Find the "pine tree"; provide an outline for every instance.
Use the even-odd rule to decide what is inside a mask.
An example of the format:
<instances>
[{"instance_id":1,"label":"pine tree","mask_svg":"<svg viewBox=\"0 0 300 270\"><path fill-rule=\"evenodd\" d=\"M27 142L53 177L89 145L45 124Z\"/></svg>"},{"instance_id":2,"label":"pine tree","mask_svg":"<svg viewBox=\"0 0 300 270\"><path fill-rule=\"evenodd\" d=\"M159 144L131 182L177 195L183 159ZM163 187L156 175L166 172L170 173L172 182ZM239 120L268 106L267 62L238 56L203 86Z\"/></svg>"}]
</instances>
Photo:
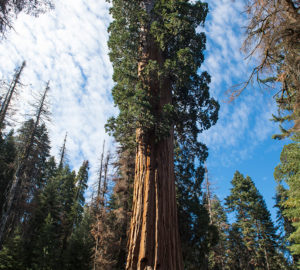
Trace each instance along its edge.
<instances>
[{"instance_id":1,"label":"pine tree","mask_svg":"<svg viewBox=\"0 0 300 270\"><path fill-rule=\"evenodd\" d=\"M244 241L241 227L237 223L233 223L229 230L228 241L228 248L227 257L228 255L227 265L230 270L238 270L255 269L252 265L252 259L253 258L249 257L249 253Z\"/></svg>"},{"instance_id":2,"label":"pine tree","mask_svg":"<svg viewBox=\"0 0 300 270\"><path fill-rule=\"evenodd\" d=\"M293 138L294 142L285 146L282 151L280 159L281 163L275 169L274 176L276 180L280 183L284 183L288 185L288 189L284 191L285 198L282 198L279 204L282 209L282 215L289 220L285 222L288 224L288 221L292 222L292 226L294 227L293 232L290 227L287 231L289 233L290 249L294 256L294 261L296 264L299 260L300 254L300 225L299 216L300 206L299 202L300 194L300 167L299 163L300 157L300 150L299 146L300 138L299 134L296 134Z\"/></svg>"},{"instance_id":3,"label":"pine tree","mask_svg":"<svg viewBox=\"0 0 300 270\"><path fill-rule=\"evenodd\" d=\"M109 47L111 51L110 55L114 68L114 78L116 85L113 90L115 104L119 107L120 113L118 117L109 121L108 127L122 147L136 147L136 168L133 197L133 210L129 240L128 256L126 269L143 269L147 267L173 269L179 269L183 268L178 228L175 188L174 169L174 127L181 144L184 140L190 151L195 153L204 150L201 144L196 141L198 133L214 124L217 118L218 106L217 102L209 97L208 86L210 78L207 73L197 74L198 69L203 61L203 50L205 46L205 37L203 33L196 33L196 28L204 22L207 11L207 5L200 2L191 3L187 0L175 1L152 0L134 1L114 0L111 12L114 19L109 29L110 33Z\"/></svg>"},{"instance_id":4,"label":"pine tree","mask_svg":"<svg viewBox=\"0 0 300 270\"><path fill-rule=\"evenodd\" d=\"M119 156L118 160L115 165L118 171L118 175L114 178L115 185L109 202L109 206L111 213L111 226L112 224L111 230L114 231L114 237L115 241L114 246L115 254L114 259L116 263L114 267L119 270L124 269L126 264L127 248L127 240L128 232L130 227L130 223L132 204L133 191L134 171L134 156L135 156L134 152L129 150L123 151L119 148Z\"/></svg>"},{"instance_id":5,"label":"pine tree","mask_svg":"<svg viewBox=\"0 0 300 270\"><path fill-rule=\"evenodd\" d=\"M88 174L88 162L85 161L76 176L75 171L70 171L68 165L62 168L56 168L52 165L54 171L51 178L47 180L43 191L38 194L36 208L28 226L28 230L24 238L27 261L26 265L30 268L35 269L71 269L76 262L81 264L77 267L84 267L89 264L90 260L92 240L90 232L90 227L91 221L88 213L84 213L84 192L87 186ZM89 249L82 253L79 258L72 258L71 254L80 252L76 249L82 245Z\"/></svg>"},{"instance_id":6,"label":"pine tree","mask_svg":"<svg viewBox=\"0 0 300 270\"><path fill-rule=\"evenodd\" d=\"M208 269L219 270L232 269L228 267L228 234L230 226L227 219L226 213L220 201L216 195L211 199L211 214L210 218L211 220L211 224L217 228L218 236L218 241L216 245L211 247L211 250L209 256L209 265Z\"/></svg>"},{"instance_id":7,"label":"pine tree","mask_svg":"<svg viewBox=\"0 0 300 270\"><path fill-rule=\"evenodd\" d=\"M47 162L50 155L50 142L49 138L48 131L44 123L35 128L35 133L33 137L31 148L27 158L22 161L24 167L22 179L22 184L18 190L22 191L23 198L20 198L19 207L19 210L26 212L20 205L20 204L24 204L24 208L32 203L34 198L36 194L44 185L46 180L45 177ZM18 136L16 136L16 142L19 162L22 158L22 156L28 146L28 138L30 137L34 124L34 120L30 119L24 123L18 131ZM26 213L20 213L23 218L26 216Z\"/></svg>"},{"instance_id":8,"label":"pine tree","mask_svg":"<svg viewBox=\"0 0 300 270\"><path fill-rule=\"evenodd\" d=\"M23 195L23 189L27 188L27 181L26 172L27 166L29 162L29 158L34 148L35 141L35 137L39 129L40 123L42 122L43 116L47 116L48 112L46 104L46 100L47 94L49 90L49 81L36 107L35 120L30 124L31 126L30 131L26 140L26 144L18 158L15 175L14 177L6 198L6 202L3 206L2 210L2 214L0 222L0 247L4 239L5 232L9 229L13 230L15 223L16 218L18 218L14 210L15 210ZM11 224L8 229L8 222L9 220Z\"/></svg>"},{"instance_id":9,"label":"pine tree","mask_svg":"<svg viewBox=\"0 0 300 270\"><path fill-rule=\"evenodd\" d=\"M277 208L277 221L279 232L280 240L279 244L280 243L279 247L282 253L285 254L288 260L291 265L295 265L295 264L297 260L297 256L292 256L291 252L289 249L291 243L289 240L289 235L295 231L295 229L292 225L292 221L284 214L285 208L284 203L288 198L287 194L288 194L287 190L282 184L278 184L276 191L275 201L276 201L275 207Z\"/></svg>"},{"instance_id":10,"label":"pine tree","mask_svg":"<svg viewBox=\"0 0 300 270\"><path fill-rule=\"evenodd\" d=\"M244 248L244 253L248 259L248 264L246 269L282 269L288 265L283 259L283 255L278 252L278 237L269 212L267 209L265 202L249 176L245 178L237 170L231 183L233 186L231 190L231 194L226 198L226 204L229 210L236 213L236 221L233 225L237 228L241 235Z\"/></svg>"},{"instance_id":11,"label":"pine tree","mask_svg":"<svg viewBox=\"0 0 300 270\"><path fill-rule=\"evenodd\" d=\"M44 189L38 196L37 201L37 206L33 216L30 221L28 230L26 235L26 239L27 261L28 266L34 266L33 269L44 269L41 267L48 267L48 269L53 269L58 268L61 249L62 227L61 223L62 203L61 195L59 191L61 182L60 183L61 176L59 175L49 179L48 180Z\"/></svg>"},{"instance_id":12,"label":"pine tree","mask_svg":"<svg viewBox=\"0 0 300 270\"><path fill-rule=\"evenodd\" d=\"M24 255L23 242L20 231L16 230L11 238L7 240L5 244L2 248L0 252L0 269L7 270L21 270L25 269L25 260Z\"/></svg>"},{"instance_id":13,"label":"pine tree","mask_svg":"<svg viewBox=\"0 0 300 270\"><path fill-rule=\"evenodd\" d=\"M74 170L72 173L67 165L59 174L59 179L61 206L61 219L62 238L61 259L63 258L63 254L66 249L68 240L71 234L74 220L75 218L73 210L74 204L75 202L74 197L76 186L75 188L76 175Z\"/></svg>"},{"instance_id":14,"label":"pine tree","mask_svg":"<svg viewBox=\"0 0 300 270\"><path fill-rule=\"evenodd\" d=\"M92 219L88 208L85 208L80 222L75 228L69 240L67 249L65 254L64 265L64 270L72 270L74 269L79 270L83 270L92 269L92 252L94 244L94 240L91 234L91 229Z\"/></svg>"},{"instance_id":15,"label":"pine tree","mask_svg":"<svg viewBox=\"0 0 300 270\"><path fill-rule=\"evenodd\" d=\"M204 169L202 165L195 166L195 155L182 145L181 149L178 144L175 151L175 166L176 188L178 211L179 229L183 253L184 267L186 269L208 269L208 256L210 248L216 244L217 240L217 234L216 227L210 223L210 218L209 213L206 207L206 200L202 193L201 187L204 177ZM204 152L204 157L198 159L197 162L206 158L206 152Z\"/></svg>"},{"instance_id":16,"label":"pine tree","mask_svg":"<svg viewBox=\"0 0 300 270\"><path fill-rule=\"evenodd\" d=\"M1 178L0 185L0 209L2 210L5 200L6 194L10 187L14 175L15 169L16 148L15 144L15 140L13 135L13 131L12 131L7 134L8 135L0 134L0 151L1 155L0 156L0 180Z\"/></svg>"},{"instance_id":17,"label":"pine tree","mask_svg":"<svg viewBox=\"0 0 300 270\"><path fill-rule=\"evenodd\" d=\"M73 225L80 224L84 209L85 201L85 197L84 195L87 188L89 164L90 163L86 160L85 160L79 170L76 176L75 182L76 188L75 186L74 211L74 218Z\"/></svg>"}]
</instances>

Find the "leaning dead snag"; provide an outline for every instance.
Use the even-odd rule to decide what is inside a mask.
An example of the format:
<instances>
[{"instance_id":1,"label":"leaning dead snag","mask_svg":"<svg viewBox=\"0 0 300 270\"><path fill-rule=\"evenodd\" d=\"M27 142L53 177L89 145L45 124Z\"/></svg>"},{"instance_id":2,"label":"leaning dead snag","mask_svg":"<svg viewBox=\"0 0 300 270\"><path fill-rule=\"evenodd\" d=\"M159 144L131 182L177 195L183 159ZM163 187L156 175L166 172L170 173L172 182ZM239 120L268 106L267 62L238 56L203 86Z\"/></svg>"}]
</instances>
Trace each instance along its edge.
<instances>
[{"instance_id":1,"label":"leaning dead snag","mask_svg":"<svg viewBox=\"0 0 300 270\"><path fill-rule=\"evenodd\" d=\"M20 83L20 77L24 68L26 64L24 60L22 64L19 68L18 68L14 75L14 77L11 83L3 101L1 104L0 113L0 133L2 129L3 129L5 120L13 98L16 92L17 88L17 87Z\"/></svg>"}]
</instances>

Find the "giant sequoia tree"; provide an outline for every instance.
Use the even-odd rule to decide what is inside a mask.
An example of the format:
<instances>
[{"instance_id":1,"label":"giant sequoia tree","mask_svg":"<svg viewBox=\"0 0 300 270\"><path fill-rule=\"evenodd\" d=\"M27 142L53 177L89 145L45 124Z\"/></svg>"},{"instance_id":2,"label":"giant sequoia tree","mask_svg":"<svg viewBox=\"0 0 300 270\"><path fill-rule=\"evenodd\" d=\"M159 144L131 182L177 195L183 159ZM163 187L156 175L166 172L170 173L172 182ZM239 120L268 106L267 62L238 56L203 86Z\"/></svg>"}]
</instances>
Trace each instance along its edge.
<instances>
[{"instance_id":1,"label":"giant sequoia tree","mask_svg":"<svg viewBox=\"0 0 300 270\"><path fill-rule=\"evenodd\" d=\"M132 216L129 237L127 264L126 269L183 269L177 218L174 167L174 132L180 147L184 146L196 158L207 152L206 147L197 141L198 133L208 128L217 121L218 104L215 100L209 97L208 85L211 77L205 72L199 75L198 70L204 58L203 53L205 46L205 34L196 32L197 27L203 24L208 10L207 5L198 1L191 2L187 0L144 0L136 1L112 0L111 12L114 20L109 27L110 35L109 43L110 51L110 56L114 69L113 78L116 84L113 90L114 100L120 111L118 117L110 119L107 127L124 149L135 147L136 153Z\"/></svg>"}]
</instances>

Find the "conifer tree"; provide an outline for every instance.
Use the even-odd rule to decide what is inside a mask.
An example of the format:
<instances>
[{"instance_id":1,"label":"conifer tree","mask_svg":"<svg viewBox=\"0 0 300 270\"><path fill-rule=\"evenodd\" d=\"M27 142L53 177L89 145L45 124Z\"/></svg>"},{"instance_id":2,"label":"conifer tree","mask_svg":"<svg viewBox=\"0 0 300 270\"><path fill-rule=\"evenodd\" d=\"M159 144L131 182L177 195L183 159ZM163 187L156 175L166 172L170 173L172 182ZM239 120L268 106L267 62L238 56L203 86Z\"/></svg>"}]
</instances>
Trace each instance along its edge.
<instances>
[{"instance_id":1,"label":"conifer tree","mask_svg":"<svg viewBox=\"0 0 300 270\"><path fill-rule=\"evenodd\" d=\"M111 210L111 215L113 222L114 227L112 229L115 233L116 244L115 247L116 252L115 261L116 261L115 266L116 269L124 269L126 264L127 246L127 239L128 233L130 226L130 221L132 206L133 189L134 173L135 166L134 165L134 152L129 150L123 151L119 148L119 159L115 165L118 171L118 175L114 179L115 184L114 189L109 202L109 206Z\"/></svg>"},{"instance_id":2,"label":"conifer tree","mask_svg":"<svg viewBox=\"0 0 300 270\"><path fill-rule=\"evenodd\" d=\"M15 139L13 135L13 131L12 131L7 134L8 135L0 134L0 180L1 178L0 185L0 209L2 210L3 206L5 202L6 194L10 187L14 175L15 169L16 148L15 143Z\"/></svg>"},{"instance_id":3,"label":"conifer tree","mask_svg":"<svg viewBox=\"0 0 300 270\"><path fill-rule=\"evenodd\" d=\"M73 225L78 224L80 224L81 219L83 214L85 202L85 197L84 195L87 188L89 164L90 163L86 160L85 160L79 170L76 176L75 182L76 188L75 186L75 191L74 212L74 218Z\"/></svg>"},{"instance_id":4,"label":"conifer tree","mask_svg":"<svg viewBox=\"0 0 300 270\"><path fill-rule=\"evenodd\" d=\"M257 269L282 269L287 266L282 254L278 253L278 237L269 212L266 207L265 201L256 188L253 182L249 176L245 178L237 170L231 183L233 186L231 190L231 194L226 198L226 204L228 209L236 213L236 221L234 225L236 227L242 238L242 242L245 248L244 253L248 259L248 266L244 269L251 269L254 267Z\"/></svg>"},{"instance_id":5,"label":"conifer tree","mask_svg":"<svg viewBox=\"0 0 300 270\"><path fill-rule=\"evenodd\" d=\"M291 219L290 219L284 214L285 208L284 203L288 198L287 193L288 195L288 191L282 184L278 184L276 191L275 201L276 201L275 207L277 208L277 216L276 214L280 240L279 243L280 243L279 247L283 254L286 254L286 256L288 260L291 265L296 265L297 257L297 255L292 255L292 254L289 248L291 245L291 240L290 242L289 237L295 230L295 228L293 227Z\"/></svg>"},{"instance_id":6,"label":"conifer tree","mask_svg":"<svg viewBox=\"0 0 300 270\"><path fill-rule=\"evenodd\" d=\"M135 1L113 0L111 12L114 19L109 29L110 33L109 47L111 51L110 55L114 68L114 79L116 83L113 92L115 104L119 107L120 113L118 117L110 120L107 127L123 147L136 147L136 168L133 197L133 210L129 240L127 264L126 269L166 268L175 270L183 268L178 227L175 191L174 166L174 129L181 143L185 142L191 152L196 153L207 150L196 141L198 133L214 124L217 118L218 103L209 97L208 86L211 77L206 73L198 75L197 71L203 61L203 50L205 46L205 37L203 33L196 33L196 29L199 25L204 23L207 11L207 5L197 1L192 3L186 0L174 1L152 0Z\"/></svg>"},{"instance_id":7,"label":"conifer tree","mask_svg":"<svg viewBox=\"0 0 300 270\"><path fill-rule=\"evenodd\" d=\"M123 246L126 241L126 230L125 233L125 238L123 234L122 235L124 226L121 206L116 203L115 193L111 194L108 190L108 186L111 179L109 175L110 155L109 151L105 156L102 151L100 162L99 176L97 186L98 188L97 195L92 204L94 220L92 227L92 232L95 242L93 260L93 270L124 269L124 258L120 256L124 251L124 247L126 250L126 244Z\"/></svg>"},{"instance_id":8,"label":"conifer tree","mask_svg":"<svg viewBox=\"0 0 300 270\"><path fill-rule=\"evenodd\" d=\"M228 255L227 264L228 268L231 270L256 269L252 267L253 261L253 260L250 256L249 258L249 253L244 241L241 227L237 223L233 223L229 230L228 239L228 248L227 257Z\"/></svg>"},{"instance_id":9,"label":"conifer tree","mask_svg":"<svg viewBox=\"0 0 300 270\"><path fill-rule=\"evenodd\" d=\"M29 120L30 129L23 151L19 155L15 174L6 198L6 203L3 205L1 218L0 223L0 247L4 239L4 235L7 229L13 230L14 224L15 226L15 221L18 217L14 211L21 199L24 194L23 191L27 187L27 183L28 179L26 175L26 171L27 167L30 163L29 156L33 153L35 142L36 144L35 138L39 130L40 123L42 122L43 116L47 116L48 112L46 104L46 100L47 94L49 90L49 81L36 107L35 119L31 123ZM8 228L8 221L10 221L10 228Z\"/></svg>"},{"instance_id":10,"label":"conifer tree","mask_svg":"<svg viewBox=\"0 0 300 270\"><path fill-rule=\"evenodd\" d=\"M209 265L208 269L212 269L217 270L217 269L222 270L228 269L228 233L230 227L227 218L226 213L220 201L216 195L211 199L211 224L217 228L218 236L218 240L216 245L209 248L211 248L209 256ZM238 256L236 253L234 256Z\"/></svg>"},{"instance_id":11,"label":"conifer tree","mask_svg":"<svg viewBox=\"0 0 300 270\"><path fill-rule=\"evenodd\" d=\"M274 176L277 181L281 184L287 184L289 188L284 191L285 199L283 196L278 204L282 209L282 213L286 219L286 225L288 225L290 220L294 229L290 228L286 230L289 234L290 248L294 256L294 261L296 264L299 260L300 254L300 225L299 216L300 206L299 202L300 194L300 167L299 163L300 157L300 146L299 148L300 136L298 132L293 138L294 142L285 146L282 151L280 159L281 163L275 168Z\"/></svg>"},{"instance_id":12,"label":"conifer tree","mask_svg":"<svg viewBox=\"0 0 300 270\"><path fill-rule=\"evenodd\" d=\"M91 228L92 218L89 209L85 208L80 222L75 228L69 240L67 249L65 254L64 265L64 270L85 270L92 269L92 252L94 244L94 240L91 234Z\"/></svg>"},{"instance_id":13,"label":"conifer tree","mask_svg":"<svg viewBox=\"0 0 300 270\"><path fill-rule=\"evenodd\" d=\"M13 28L13 24L12 20L21 12L24 12L31 15L35 16L48 10L49 9L53 8L53 2L50 0L40 0L30 1L20 0L16 1L12 0L5 0L0 2L0 34L4 36L7 30Z\"/></svg>"},{"instance_id":14,"label":"conifer tree","mask_svg":"<svg viewBox=\"0 0 300 270\"><path fill-rule=\"evenodd\" d=\"M202 192L201 187L204 177L204 169L202 165L195 166L195 158L192 152L189 152L187 148L183 146L180 149L179 144L175 150L175 166L176 188L177 201L178 209L179 229L183 253L184 269L208 269L208 256L210 248L216 244L218 235L216 228L210 221L209 213L206 207L206 198ZM206 151L202 157L202 160L206 158Z\"/></svg>"},{"instance_id":15,"label":"conifer tree","mask_svg":"<svg viewBox=\"0 0 300 270\"><path fill-rule=\"evenodd\" d=\"M37 197L37 202L35 211L28 225L28 229L24 239L24 248L26 251L26 266L33 269L72 269L77 262L78 269L84 269L91 261L91 246L93 243L90 231L91 220L88 212L83 210L84 199L83 195L86 188L86 183L88 179L88 162L85 161L77 174L69 169L67 165L63 168L55 168L51 178L47 180L43 190ZM77 249L81 247L89 248L82 252L78 258L73 258L71 254L79 254Z\"/></svg>"},{"instance_id":16,"label":"conifer tree","mask_svg":"<svg viewBox=\"0 0 300 270\"><path fill-rule=\"evenodd\" d=\"M59 168L62 169L64 164L65 164L66 156L66 148L67 136L67 132L65 135L63 144L60 150L60 157Z\"/></svg>"},{"instance_id":17,"label":"conifer tree","mask_svg":"<svg viewBox=\"0 0 300 270\"><path fill-rule=\"evenodd\" d=\"M20 231L16 230L13 236L9 239L8 240L0 251L0 269L5 270L21 270L25 269L25 258L24 253L23 242Z\"/></svg>"},{"instance_id":18,"label":"conifer tree","mask_svg":"<svg viewBox=\"0 0 300 270\"><path fill-rule=\"evenodd\" d=\"M118 159L114 164L115 169L117 172L113 179L114 183L114 187L112 192L109 196L109 199L105 207L101 206L96 212L96 222L93 226L93 230L92 231L96 242L94 260L95 263L93 269L113 269L120 270L125 268L126 263L128 230L130 225L130 219L132 202L134 171L134 152L128 150L124 151L120 149L118 151Z\"/></svg>"}]
</instances>

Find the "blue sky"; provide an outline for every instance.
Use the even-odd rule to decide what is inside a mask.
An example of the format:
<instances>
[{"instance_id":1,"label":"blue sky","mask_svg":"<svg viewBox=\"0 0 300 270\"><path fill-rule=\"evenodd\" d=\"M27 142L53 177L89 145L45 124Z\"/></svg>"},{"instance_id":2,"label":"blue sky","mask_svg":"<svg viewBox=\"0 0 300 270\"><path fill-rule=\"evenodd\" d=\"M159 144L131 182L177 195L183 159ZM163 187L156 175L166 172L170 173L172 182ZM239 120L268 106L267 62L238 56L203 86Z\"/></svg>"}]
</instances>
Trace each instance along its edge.
<instances>
[{"instance_id":1,"label":"blue sky","mask_svg":"<svg viewBox=\"0 0 300 270\"><path fill-rule=\"evenodd\" d=\"M113 105L110 92L113 85L112 79L112 67L109 61L107 43L108 35L106 30L110 21L106 0L66 0L64 1L54 1L56 8L36 19L22 13L15 22L14 29L7 34L7 39L0 42L0 79L10 80L15 67L26 59L27 65L21 80L25 85L18 103L18 112L15 118L20 120L28 109L28 103L33 93L40 91L45 87L46 81L50 80L51 91L50 98L52 105L52 122L49 126L54 155L57 155L64 138L64 134L68 131L68 140L67 144L69 161L76 170L85 158L91 162L91 171L90 184L95 180L103 140L107 141L107 147L113 151L115 146L112 139L104 132L104 125L108 117L118 112ZM278 126L270 121L272 113L276 113L276 107L272 99L274 92L260 90L255 85L248 88L238 99L231 103L225 102L227 89L236 84L245 81L255 63L255 59L245 60L245 56L240 49L242 47L244 27L248 22L242 13L244 1L220 0L208 0L210 10L204 30L207 35L207 43L206 60L201 69L209 72L212 76L211 93L221 104L219 120L214 127L200 135L199 139L209 146L209 155L207 166L214 191L222 200L229 194L230 182L236 169L252 178L265 198L268 206L272 210L276 184L273 178L274 167L278 164L281 150L284 143L272 140L271 136L278 131Z\"/></svg>"}]
</instances>

